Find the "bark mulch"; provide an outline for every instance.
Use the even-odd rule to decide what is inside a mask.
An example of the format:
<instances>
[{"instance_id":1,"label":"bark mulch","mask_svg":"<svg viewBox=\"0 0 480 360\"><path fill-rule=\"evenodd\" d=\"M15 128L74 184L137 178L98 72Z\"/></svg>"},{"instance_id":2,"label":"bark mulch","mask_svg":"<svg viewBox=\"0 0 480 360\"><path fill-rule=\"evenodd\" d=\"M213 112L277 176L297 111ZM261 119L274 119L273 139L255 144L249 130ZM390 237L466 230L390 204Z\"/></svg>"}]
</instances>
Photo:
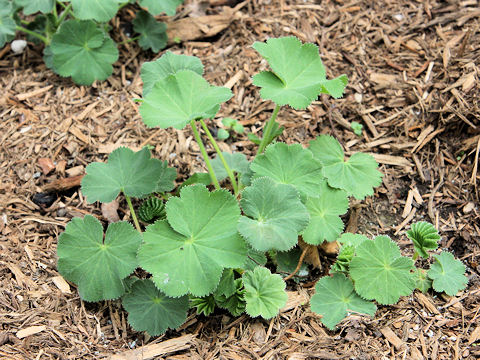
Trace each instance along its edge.
<instances>
[{"instance_id":1,"label":"bark mulch","mask_svg":"<svg viewBox=\"0 0 480 360\"><path fill-rule=\"evenodd\" d=\"M347 73L350 83L344 98L337 100L322 97L305 111L282 109L278 120L286 129L282 141L306 143L322 132L337 136L348 153L359 150L372 153L380 164L385 179L373 197L354 205L346 219L348 229L369 235L390 234L407 254L413 252L404 232L414 220L432 221L442 234L441 248L455 254L466 266L470 285L455 297L416 292L393 306L380 306L374 319L350 315L334 333L325 329L307 304L315 283L289 284L290 296L288 306L272 321L229 316L221 311L208 318L192 315L182 327L156 338L131 330L119 302L113 301L93 304L81 302L74 286L65 282L56 271L56 239L71 218L91 213L104 219L98 204L88 205L77 186L88 162L105 160L108 153L119 144L135 148L152 144L154 155L179 169L179 182L189 174L204 168L190 130L145 129L133 99L141 96L140 65L158 55L142 52L133 43L120 47L121 57L111 78L91 87L77 86L46 69L41 58L41 48L31 45L23 55L14 55L6 48L0 51L0 345L0 359L443 359L475 359L480 357L480 209L479 192L480 110L478 77L480 73L480 11L477 1L398 0L386 1L322 1L252 0L238 6L227 29L214 36L171 46L171 51L201 57L208 81L233 88L234 96L221 110L211 127L217 126L224 115L239 119L249 132L257 133L272 111L272 103L260 100L258 88L252 85L250 77L267 65L250 46L269 37L292 35L318 45L329 76ZM189 1L179 17L221 14L223 1L212 1L204 7ZM221 144L225 150L254 154L254 146L243 137ZM352 133L351 121L363 123L363 136ZM128 219L125 203L120 199L119 217ZM114 21L117 37L124 18Z\"/></svg>"}]
</instances>

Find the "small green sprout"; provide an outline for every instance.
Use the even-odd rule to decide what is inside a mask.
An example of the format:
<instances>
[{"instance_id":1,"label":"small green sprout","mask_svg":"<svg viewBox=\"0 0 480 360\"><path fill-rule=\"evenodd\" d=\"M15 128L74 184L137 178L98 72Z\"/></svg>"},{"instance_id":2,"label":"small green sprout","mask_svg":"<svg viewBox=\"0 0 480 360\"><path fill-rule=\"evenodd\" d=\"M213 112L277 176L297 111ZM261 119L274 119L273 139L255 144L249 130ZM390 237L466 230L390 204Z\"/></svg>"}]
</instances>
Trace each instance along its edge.
<instances>
[{"instance_id":1,"label":"small green sprout","mask_svg":"<svg viewBox=\"0 0 480 360\"><path fill-rule=\"evenodd\" d=\"M237 134L242 134L244 133L244 129L243 125L239 123L236 119L226 117L228 118L222 118L222 124L226 127L224 128L220 128L217 133L217 138L220 140L225 140L229 138L230 137L236 137Z\"/></svg>"},{"instance_id":2,"label":"small green sprout","mask_svg":"<svg viewBox=\"0 0 480 360\"><path fill-rule=\"evenodd\" d=\"M354 133L359 136L362 136L363 125L355 121L352 121L351 123L351 127Z\"/></svg>"}]
</instances>

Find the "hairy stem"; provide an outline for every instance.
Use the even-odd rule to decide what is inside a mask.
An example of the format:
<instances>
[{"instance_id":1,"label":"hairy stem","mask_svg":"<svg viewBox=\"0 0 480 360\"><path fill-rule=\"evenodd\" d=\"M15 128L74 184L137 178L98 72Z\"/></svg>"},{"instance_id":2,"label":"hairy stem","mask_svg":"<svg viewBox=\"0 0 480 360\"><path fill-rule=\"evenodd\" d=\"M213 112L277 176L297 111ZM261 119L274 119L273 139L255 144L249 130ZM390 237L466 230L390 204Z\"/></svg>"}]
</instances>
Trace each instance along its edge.
<instances>
[{"instance_id":1,"label":"hairy stem","mask_svg":"<svg viewBox=\"0 0 480 360\"><path fill-rule=\"evenodd\" d=\"M269 140L268 139L270 138L273 127L279 111L281 107L280 105L276 105L276 106L265 128L264 127L263 135L257 154L262 154L265 149L265 148L268 144Z\"/></svg>"},{"instance_id":2,"label":"hairy stem","mask_svg":"<svg viewBox=\"0 0 480 360\"><path fill-rule=\"evenodd\" d=\"M61 2L57 1L63 8L64 6L64 10L60 16L57 21L57 25L60 25L64 20L66 16L70 14L74 19L75 17L71 9L72 7L72 3L70 3L67 5L66 5Z\"/></svg>"},{"instance_id":3,"label":"hairy stem","mask_svg":"<svg viewBox=\"0 0 480 360\"><path fill-rule=\"evenodd\" d=\"M200 135L197 129L195 120L191 120L190 124L194 134L195 139L200 148L200 150L206 164L208 171L216 189L219 190L220 186L216 176L211 165L211 163Z\"/></svg>"},{"instance_id":4,"label":"hairy stem","mask_svg":"<svg viewBox=\"0 0 480 360\"><path fill-rule=\"evenodd\" d=\"M303 250L298 262L297 266L293 272L291 274L284 278L284 281L286 281L292 278L300 269L303 262L303 260L307 252L308 248L308 246Z\"/></svg>"},{"instance_id":5,"label":"hairy stem","mask_svg":"<svg viewBox=\"0 0 480 360\"><path fill-rule=\"evenodd\" d=\"M48 45L49 41L47 38L42 35L38 33L25 28L25 27L17 25L16 26L16 30L24 32L39 39L40 40L46 44L44 45Z\"/></svg>"},{"instance_id":6,"label":"hairy stem","mask_svg":"<svg viewBox=\"0 0 480 360\"><path fill-rule=\"evenodd\" d=\"M200 120L200 123L206 134L212 144L220 159L223 165L226 170L231 182L234 192L235 196L239 195L238 194L238 185L235 176L233 172L227 163L216 141L209 130L204 120Z\"/></svg>"},{"instance_id":7,"label":"hairy stem","mask_svg":"<svg viewBox=\"0 0 480 360\"><path fill-rule=\"evenodd\" d=\"M124 195L129 207L133 221L137 230L137 231L141 233L142 231L135 212L130 198L128 195L124 194Z\"/></svg>"}]
</instances>

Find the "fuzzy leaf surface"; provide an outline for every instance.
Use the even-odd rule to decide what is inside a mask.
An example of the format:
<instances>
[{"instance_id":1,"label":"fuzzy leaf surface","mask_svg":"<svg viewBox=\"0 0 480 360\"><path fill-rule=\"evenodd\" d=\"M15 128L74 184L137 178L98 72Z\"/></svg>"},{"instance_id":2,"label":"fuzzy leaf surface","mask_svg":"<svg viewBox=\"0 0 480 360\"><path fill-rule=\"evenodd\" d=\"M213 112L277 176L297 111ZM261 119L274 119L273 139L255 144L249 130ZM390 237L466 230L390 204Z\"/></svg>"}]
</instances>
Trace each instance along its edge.
<instances>
[{"instance_id":1,"label":"fuzzy leaf surface","mask_svg":"<svg viewBox=\"0 0 480 360\"><path fill-rule=\"evenodd\" d=\"M118 58L118 51L114 42L101 30L97 26L93 21L86 21L68 20L62 24L56 34L53 35L50 49L53 55L53 68L55 72L62 76L66 77L71 76L76 83L82 85L90 85L96 80L102 81L108 78L112 73L113 69L112 65Z\"/></svg>"},{"instance_id":2,"label":"fuzzy leaf surface","mask_svg":"<svg viewBox=\"0 0 480 360\"><path fill-rule=\"evenodd\" d=\"M307 210L298 197L298 193L292 185L283 184L279 184L270 178L264 177L254 180L252 185L243 190L240 204L243 211L246 216L242 216L238 223L238 230L241 234L253 248L260 251L265 251L274 250L285 251L290 249L297 244L298 236L299 232L305 228L309 221L309 216Z\"/></svg>"},{"instance_id":3,"label":"fuzzy leaf surface","mask_svg":"<svg viewBox=\"0 0 480 360\"><path fill-rule=\"evenodd\" d=\"M14 39L16 31L16 24L12 17L12 13L13 11L11 2L7 0L0 0L0 48L4 46L6 42L8 42Z\"/></svg>"},{"instance_id":4,"label":"fuzzy leaf surface","mask_svg":"<svg viewBox=\"0 0 480 360\"><path fill-rule=\"evenodd\" d=\"M158 181L154 192L160 192L158 193L167 192L173 190L175 186L174 182L177 177L177 172L176 168L168 167L168 161L161 161L161 172L159 175Z\"/></svg>"},{"instance_id":5,"label":"fuzzy leaf surface","mask_svg":"<svg viewBox=\"0 0 480 360\"><path fill-rule=\"evenodd\" d=\"M454 258L452 254L443 250L439 255L434 255L436 261L431 266L427 274L429 278L433 280L433 289L438 292L444 292L448 295L455 296L459 291L464 289L468 283L468 279L465 275L465 265L459 260Z\"/></svg>"},{"instance_id":6,"label":"fuzzy leaf surface","mask_svg":"<svg viewBox=\"0 0 480 360\"><path fill-rule=\"evenodd\" d=\"M136 17L133 22L134 31L140 34L140 38L138 40L139 44L144 51L149 49L156 53L163 49L167 44L167 36L166 31L167 27L165 23L156 21L156 19L146 11L139 11L136 15Z\"/></svg>"},{"instance_id":7,"label":"fuzzy leaf surface","mask_svg":"<svg viewBox=\"0 0 480 360\"><path fill-rule=\"evenodd\" d=\"M250 316L255 317L260 316L265 319L269 319L277 315L279 311L286 303L288 297L285 291L286 284L278 274L272 274L266 267L257 267L252 271L247 271L242 275L245 291L246 311Z\"/></svg>"},{"instance_id":8,"label":"fuzzy leaf surface","mask_svg":"<svg viewBox=\"0 0 480 360\"><path fill-rule=\"evenodd\" d=\"M200 298L212 292L218 285L224 268L237 268L242 266L246 259L246 246L244 241L235 229L240 215L240 210L234 196L224 190L215 191L210 193L204 185L185 186L180 193L180 197L173 197L168 200L166 207L168 221L157 221L152 225L148 226L144 234L144 241L138 253L138 261L142 267L153 275L153 280L158 288L169 296L177 297L189 293Z\"/></svg>"},{"instance_id":9,"label":"fuzzy leaf surface","mask_svg":"<svg viewBox=\"0 0 480 360\"><path fill-rule=\"evenodd\" d=\"M140 197L149 194L155 190L164 171L163 163L159 160L150 158L150 152L146 147L136 153L125 147L120 147L111 153L107 163L96 162L89 164L86 168L86 174L82 180L82 191L90 204L96 201L107 203L113 201L121 191L126 195L136 197Z\"/></svg>"},{"instance_id":10,"label":"fuzzy leaf surface","mask_svg":"<svg viewBox=\"0 0 480 360\"><path fill-rule=\"evenodd\" d=\"M324 240L331 242L336 240L343 230L344 227L343 220L339 217L347 212L349 204L347 193L342 190L331 188L324 179L318 187L318 192L316 197L308 197L305 204L310 215L310 221L307 227L302 233L303 239L306 243L313 245L320 245Z\"/></svg>"},{"instance_id":11,"label":"fuzzy leaf surface","mask_svg":"<svg viewBox=\"0 0 480 360\"><path fill-rule=\"evenodd\" d=\"M415 281L414 276L411 272L414 268L412 259L401 256L399 246L391 240L388 236L378 236L372 241L365 241L356 248L356 254L352 260L349 268L350 274L355 284L355 291L362 297L368 300L374 299L381 304L393 304L397 303L400 297L411 294L415 287Z\"/></svg>"},{"instance_id":12,"label":"fuzzy leaf surface","mask_svg":"<svg viewBox=\"0 0 480 360\"><path fill-rule=\"evenodd\" d=\"M281 38L271 38L264 42L255 42L253 46L268 62L273 71L263 71L253 77L253 83L262 88L260 92L262 98L272 100L278 105L289 105L296 109L304 109L322 93L329 94L336 98L341 97L348 80L345 74L333 80L327 80L325 69L319 55L317 46L310 43L303 44L296 37L285 37Z\"/></svg>"},{"instance_id":13,"label":"fuzzy leaf surface","mask_svg":"<svg viewBox=\"0 0 480 360\"><path fill-rule=\"evenodd\" d=\"M119 8L119 4L124 0L70 0L72 4L75 17L81 20L95 20L99 22L107 22L115 16Z\"/></svg>"},{"instance_id":14,"label":"fuzzy leaf surface","mask_svg":"<svg viewBox=\"0 0 480 360\"><path fill-rule=\"evenodd\" d=\"M180 55L175 54L169 51L168 51L158 59L154 61L144 63L141 68L141 78L143 82L143 96L146 96L154 86L156 82L168 76L176 73L181 70L190 70L200 75L203 75L203 65L200 60L200 59L194 56Z\"/></svg>"},{"instance_id":15,"label":"fuzzy leaf surface","mask_svg":"<svg viewBox=\"0 0 480 360\"><path fill-rule=\"evenodd\" d=\"M416 252L425 259L429 257L428 250L433 250L437 249L438 245L438 241L441 238L436 229L433 225L427 222L419 222L412 224L411 229L407 231L407 235L409 239L413 242L414 246Z\"/></svg>"},{"instance_id":16,"label":"fuzzy leaf surface","mask_svg":"<svg viewBox=\"0 0 480 360\"><path fill-rule=\"evenodd\" d=\"M142 104L140 110L144 123L149 127L153 127L157 126L161 128L173 127L179 129L183 129L191 120L211 118L218 112L221 103L231 99L232 93L229 89L222 87L211 86L203 77L195 72L188 70L181 70L156 82L152 90L146 95Z\"/></svg>"},{"instance_id":17,"label":"fuzzy leaf surface","mask_svg":"<svg viewBox=\"0 0 480 360\"><path fill-rule=\"evenodd\" d=\"M377 170L378 164L371 155L362 153L356 153L351 156L348 161L344 161L344 152L339 142L334 138L328 135L321 135L314 140L310 142L309 150L313 153L314 157L320 161L323 167L323 175L328 179L328 184L332 187L346 190L348 194L360 200L365 198L365 196L373 195L373 188L380 185L382 180L382 173Z\"/></svg>"},{"instance_id":18,"label":"fuzzy leaf surface","mask_svg":"<svg viewBox=\"0 0 480 360\"><path fill-rule=\"evenodd\" d=\"M131 291L122 298L122 304L128 313L128 321L133 328L137 331L145 331L152 336L156 336L165 333L167 329L174 329L180 326L186 321L189 304L188 296L184 296L179 298L172 298L167 296L157 289L154 284L150 279L136 281L132 286Z\"/></svg>"},{"instance_id":19,"label":"fuzzy leaf surface","mask_svg":"<svg viewBox=\"0 0 480 360\"><path fill-rule=\"evenodd\" d=\"M415 284L416 289L417 289L425 293L432 287L432 280L428 277L427 273L428 272L422 269L418 268L417 267L415 274L415 280L416 286Z\"/></svg>"},{"instance_id":20,"label":"fuzzy leaf surface","mask_svg":"<svg viewBox=\"0 0 480 360\"><path fill-rule=\"evenodd\" d=\"M26 15L30 15L39 12L45 13L50 13L53 9L54 3L55 5L55 0L14 0L15 4L20 7L23 7L23 13Z\"/></svg>"},{"instance_id":21,"label":"fuzzy leaf surface","mask_svg":"<svg viewBox=\"0 0 480 360\"><path fill-rule=\"evenodd\" d=\"M184 0L138 0L140 6L145 8L153 15L158 15L164 13L170 16L175 15L176 9Z\"/></svg>"},{"instance_id":22,"label":"fuzzy leaf surface","mask_svg":"<svg viewBox=\"0 0 480 360\"><path fill-rule=\"evenodd\" d=\"M236 152L232 153L222 152L226 162L233 172L239 174L243 174L247 172L249 168L250 164L246 158L245 154ZM213 169L218 180L220 181L224 179L228 176L224 166L220 159L217 155L211 162Z\"/></svg>"},{"instance_id":23,"label":"fuzzy leaf surface","mask_svg":"<svg viewBox=\"0 0 480 360\"><path fill-rule=\"evenodd\" d=\"M215 291L216 296L217 295L224 295L227 297L231 296L236 290L234 275L234 273L233 269L224 269L222 276L218 285Z\"/></svg>"},{"instance_id":24,"label":"fuzzy leaf surface","mask_svg":"<svg viewBox=\"0 0 480 360\"><path fill-rule=\"evenodd\" d=\"M376 309L375 304L362 298L356 294L351 280L341 274L336 273L331 277L322 277L317 283L315 288L316 292L312 297L310 303L312 311L323 316L321 320L324 325L331 330L334 330L336 325L340 322L351 312L374 316Z\"/></svg>"},{"instance_id":25,"label":"fuzzy leaf surface","mask_svg":"<svg viewBox=\"0 0 480 360\"><path fill-rule=\"evenodd\" d=\"M254 249L250 246L247 243L247 258L242 268L245 270L252 270L256 268L258 266L264 266L267 262L267 258L264 252L258 251Z\"/></svg>"},{"instance_id":26,"label":"fuzzy leaf surface","mask_svg":"<svg viewBox=\"0 0 480 360\"><path fill-rule=\"evenodd\" d=\"M299 191L301 195L313 196L317 196L318 186L323 180L322 170L320 162L313 158L311 152L304 148L299 144L288 145L284 143L275 143L267 147L264 154L258 155L251 164L250 168L255 173L255 177L269 177L281 184L291 184Z\"/></svg>"},{"instance_id":27,"label":"fuzzy leaf surface","mask_svg":"<svg viewBox=\"0 0 480 360\"><path fill-rule=\"evenodd\" d=\"M119 222L110 224L103 240L103 229L101 223L91 215L87 215L83 218L73 218L66 227L64 232L59 236L57 250L59 271L65 279L77 284L81 298L86 301L95 301L115 299L123 295L126 289L122 280L135 270L137 266L136 254L143 238L128 222Z\"/></svg>"}]
</instances>

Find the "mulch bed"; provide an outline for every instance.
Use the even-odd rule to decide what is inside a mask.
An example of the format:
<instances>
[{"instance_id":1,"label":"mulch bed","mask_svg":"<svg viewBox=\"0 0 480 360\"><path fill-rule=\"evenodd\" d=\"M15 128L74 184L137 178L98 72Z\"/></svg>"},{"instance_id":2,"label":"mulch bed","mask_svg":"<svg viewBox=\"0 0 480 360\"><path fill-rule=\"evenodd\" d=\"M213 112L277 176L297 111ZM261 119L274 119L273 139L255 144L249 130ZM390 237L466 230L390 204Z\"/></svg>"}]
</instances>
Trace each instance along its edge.
<instances>
[{"instance_id":1,"label":"mulch bed","mask_svg":"<svg viewBox=\"0 0 480 360\"><path fill-rule=\"evenodd\" d=\"M309 311L308 296L312 295L314 284L288 284L292 294L287 308L271 322L242 316L236 319L221 311L207 318L192 315L182 327L156 338L131 330L126 321L126 315L117 300L93 304L81 302L75 288L63 281L56 270L56 239L71 218L91 213L103 217L98 204L87 204L78 187L59 189L58 178L75 184L88 162L103 161L115 146L123 145L135 148L152 144L154 155L179 169L179 181L203 167L191 130L147 129L142 123L133 99L141 96L140 65L158 55L142 52L133 43L120 48L121 55L112 77L91 87L77 86L47 70L41 59L41 48L31 45L23 55L13 55L8 49L0 50L0 291L0 359L8 359L344 359L475 359L480 357L480 203L479 198L480 104L479 100L480 48L480 12L477 1L396 0L388 1L320 1L252 0L239 7L228 28L215 36L172 46L169 51L197 56L203 61L207 80L216 85L229 85L235 94L211 125L214 129L225 115L239 119L249 132L259 132L273 109L272 102L262 101L250 78L267 65L250 45L265 38L291 35L317 44L330 77L346 73L350 79L345 98L337 100L324 97L304 111L282 108L278 120L286 129L282 141L306 143L320 133L332 134L342 142L348 154L360 150L374 154L385 177L375 196L357 204L345 220L350 230L369 235L386 234L395 239L406 253L413 251L404 233L413 221L424 220L433 222L442 234L441 248L454 254L466 264L469 287L454 297L416 292L393 306L380 306L374 319L350 315L334 333L321 326L318 316ZM220 145L226 150L254 154L254 147L244 136ZM194 13L216 14L223 11L217 0L205 8L195 7ZM350 122L360 122L365 127L361 138L352 132ZM120 210L120 217L128 218L128 212ZM114 24L120 29L121 19Z\"/></svg>"}]
</instances>

